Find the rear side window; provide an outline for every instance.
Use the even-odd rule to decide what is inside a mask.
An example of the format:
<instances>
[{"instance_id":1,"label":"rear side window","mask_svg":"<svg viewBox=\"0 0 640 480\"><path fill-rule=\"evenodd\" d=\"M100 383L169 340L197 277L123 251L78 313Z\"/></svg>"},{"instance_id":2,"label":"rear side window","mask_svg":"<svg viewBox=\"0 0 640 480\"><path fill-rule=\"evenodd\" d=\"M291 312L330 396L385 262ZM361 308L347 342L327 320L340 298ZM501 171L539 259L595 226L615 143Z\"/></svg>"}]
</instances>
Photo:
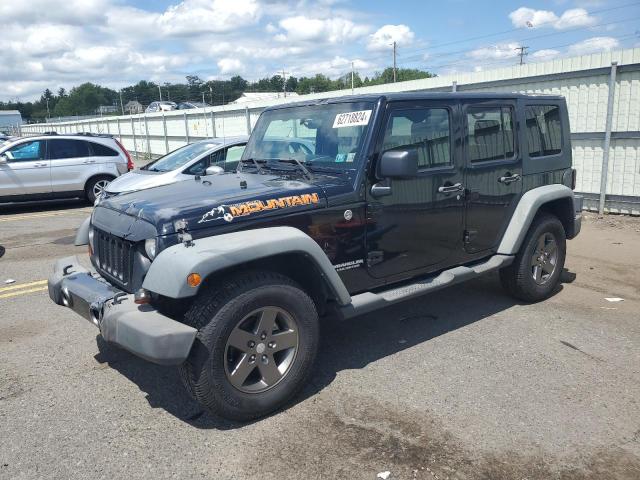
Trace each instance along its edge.
<instances>
[{"instance_id":1,"label":"rear side window","mask_svg":"<svg viewBox=\"0 0 640 480\"><path fill-rule=\"evenodd\" d=\"M449 110L442 108L415 108L413 109L404 109L392 110L387 125L383 145L383 152L391 150L402 150L408 148L416 148L418 155L418 168L423 169L438 167L443 167L451 165L451 152L450 131Z\"/></svg>"},{"instance_id":2,"label":"rear side window","mask_svg":"<svg viewBox=\"0 0 640 480\"><path fill-rule=\"evenodd\" d=\"M558 105L531 105L526 107L525 111L526 123L526 134L528 143L529 157L539 157L559 154L561 152L562 136L560 109Z\"/></svg>"},{"instance_id":3,"label":"rear side window","mask_svg":"<svg viewBox=\"0 0 640 480\"><path fill-rule=\"evenodd\" d=\"M99 143L91 142L90 144L92 152L93 152L93 156L119 156L118 152L111 148Z\"/></svg>"},{"instance_id":4,"label":"rear side window","mask_svg":"<svg viewBox=\"0 0 640 480\"><path fill-rule=\"evenodd\" d=\"M473 163L496 160L505 160L513 157L515 153L515 147L513 123L513 110L509 107L469 107L467 111L467 144L469 160Z\"/></svg>"},{"instance_id":5,"label":"rear side window","mask_svg":"<svg viewBox=\"0 0 640 480\"><path fill-rule=\"evenodd\" d=\"M48 151L50 159L61 159L85 157L91 156L87 142L81 140L63 139L53 139L49 141Z\"/></svg>"}]
</instances>

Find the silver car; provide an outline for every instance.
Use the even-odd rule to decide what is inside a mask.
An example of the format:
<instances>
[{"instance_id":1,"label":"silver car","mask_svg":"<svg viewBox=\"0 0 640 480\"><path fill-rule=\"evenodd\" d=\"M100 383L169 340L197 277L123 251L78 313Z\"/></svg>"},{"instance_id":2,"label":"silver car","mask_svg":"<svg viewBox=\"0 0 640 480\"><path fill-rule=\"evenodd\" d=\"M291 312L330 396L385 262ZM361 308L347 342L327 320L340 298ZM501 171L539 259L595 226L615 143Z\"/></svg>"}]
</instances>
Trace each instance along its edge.
<instances>
[{"instance_id":1,"label":"silver car","mask_svg":"<svg viewBox=\"0 0 640 480\"><path fill-rule=\"evenodd\" d=\"M145 112L148 113L158 112L165 111L171 111L177 109L176 103L169 101L154 101L146 108Z\"/></svg>"},{"instance_id":2,"label":"silver car","mask_svg":"<svg viewBox=\"0 0 640 480\"><path fill-rule=\"evenodd\" d=\"M91 204L100 195L109 182L133 169L133 163L127 150L115 139L108 135L85 134L65 135L52 134L15 139L0 146L0 202L8 202L68 197L85 197Z\"/></svg>"},{"instance_id":3,"label":"silver car","mask_svg":"<svg viewBox=\"0 0 640 480\"><path fill-rule=\"evenodd\" d=\"M188 144L157 159L138 169L134 170L110 183L106 189L107 194L120 194L159 186L186 180L192 180L195 175L205 175L208 168L210 172L235 171L248 140L248 136L238 136L240 137L212 138L203 140Z\"/></svg>"}]
</instances>

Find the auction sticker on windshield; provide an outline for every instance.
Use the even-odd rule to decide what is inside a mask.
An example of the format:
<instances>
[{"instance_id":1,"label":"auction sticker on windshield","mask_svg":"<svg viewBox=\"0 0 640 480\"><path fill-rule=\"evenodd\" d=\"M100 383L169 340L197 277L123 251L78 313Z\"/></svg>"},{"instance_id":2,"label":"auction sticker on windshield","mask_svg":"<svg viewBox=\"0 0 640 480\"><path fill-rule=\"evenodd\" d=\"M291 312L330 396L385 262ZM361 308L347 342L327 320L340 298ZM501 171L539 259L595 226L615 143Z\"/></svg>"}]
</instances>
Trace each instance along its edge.
<instances>
[{"instance_id":1,"label":"auction sticker on windshield","mask_svg":"<svg viewBox=\"0 0 640 480\"><path fill-rule=\"evenodd\" d=\"M334 121L333 128L341 128L345 127L367 125L369 122L372 110L365 110L363 111L349 112L341 113L336 116Z\"/></svg>"}]
</instances>

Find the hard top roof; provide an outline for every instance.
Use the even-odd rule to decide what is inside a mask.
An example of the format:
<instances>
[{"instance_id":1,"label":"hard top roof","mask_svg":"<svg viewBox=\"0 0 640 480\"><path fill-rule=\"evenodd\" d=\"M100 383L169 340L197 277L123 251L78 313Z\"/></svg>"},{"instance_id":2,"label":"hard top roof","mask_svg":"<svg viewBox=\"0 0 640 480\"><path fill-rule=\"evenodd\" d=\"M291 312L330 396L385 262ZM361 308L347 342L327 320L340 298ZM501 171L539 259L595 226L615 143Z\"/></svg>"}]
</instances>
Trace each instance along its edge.
<instances>
[{"instance_id":1,"label":"hard top roof","mask_svg":"<svg viewBox=\"0 0 640 480\"><path fill-rule=\"evenodd\" d=\"M401 93L391 93L348 95L344 96L309 100L276 105L268 107L264 110L278 109L299 106L319 105L352 102L376 102L380 100L393 101L447 100L468 99L500 100L511 99L528 99L541 98L555 100L560 100L565 98L557 95L529 95L518 93L474 92L403 92Z\"/></svg>"}]
</instances>

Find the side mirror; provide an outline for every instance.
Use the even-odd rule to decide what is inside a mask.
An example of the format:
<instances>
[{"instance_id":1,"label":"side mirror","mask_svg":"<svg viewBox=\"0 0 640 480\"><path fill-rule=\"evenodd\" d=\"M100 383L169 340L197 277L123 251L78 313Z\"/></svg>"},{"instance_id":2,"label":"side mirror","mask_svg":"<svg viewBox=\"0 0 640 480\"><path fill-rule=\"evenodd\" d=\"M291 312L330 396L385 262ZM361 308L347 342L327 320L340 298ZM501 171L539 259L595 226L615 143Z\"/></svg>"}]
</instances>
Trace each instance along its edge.
<instances>
[{"instance_id":1,"label":"side mirror","mask_svg":"<svg viewBox=\"0 0 640 480\"><path fill-rule=\"evenodd\" d=\"M384 152L381 157L378 168L379 176L383 178L407 178L416 177L418 170L418 154L416 149L410 149L406 150L392 150Z\"/></svg>"},{"instance_id":2,"label":"side mirror","mask_svg":"<svg viewBox=\"0 0 640 480\"><path fill-rule=\"evenodd\" d=\"M205 171L205 175L216 175L224 173L224 169L218 166L208 166Z\"/></svg>"}]
</instances>

